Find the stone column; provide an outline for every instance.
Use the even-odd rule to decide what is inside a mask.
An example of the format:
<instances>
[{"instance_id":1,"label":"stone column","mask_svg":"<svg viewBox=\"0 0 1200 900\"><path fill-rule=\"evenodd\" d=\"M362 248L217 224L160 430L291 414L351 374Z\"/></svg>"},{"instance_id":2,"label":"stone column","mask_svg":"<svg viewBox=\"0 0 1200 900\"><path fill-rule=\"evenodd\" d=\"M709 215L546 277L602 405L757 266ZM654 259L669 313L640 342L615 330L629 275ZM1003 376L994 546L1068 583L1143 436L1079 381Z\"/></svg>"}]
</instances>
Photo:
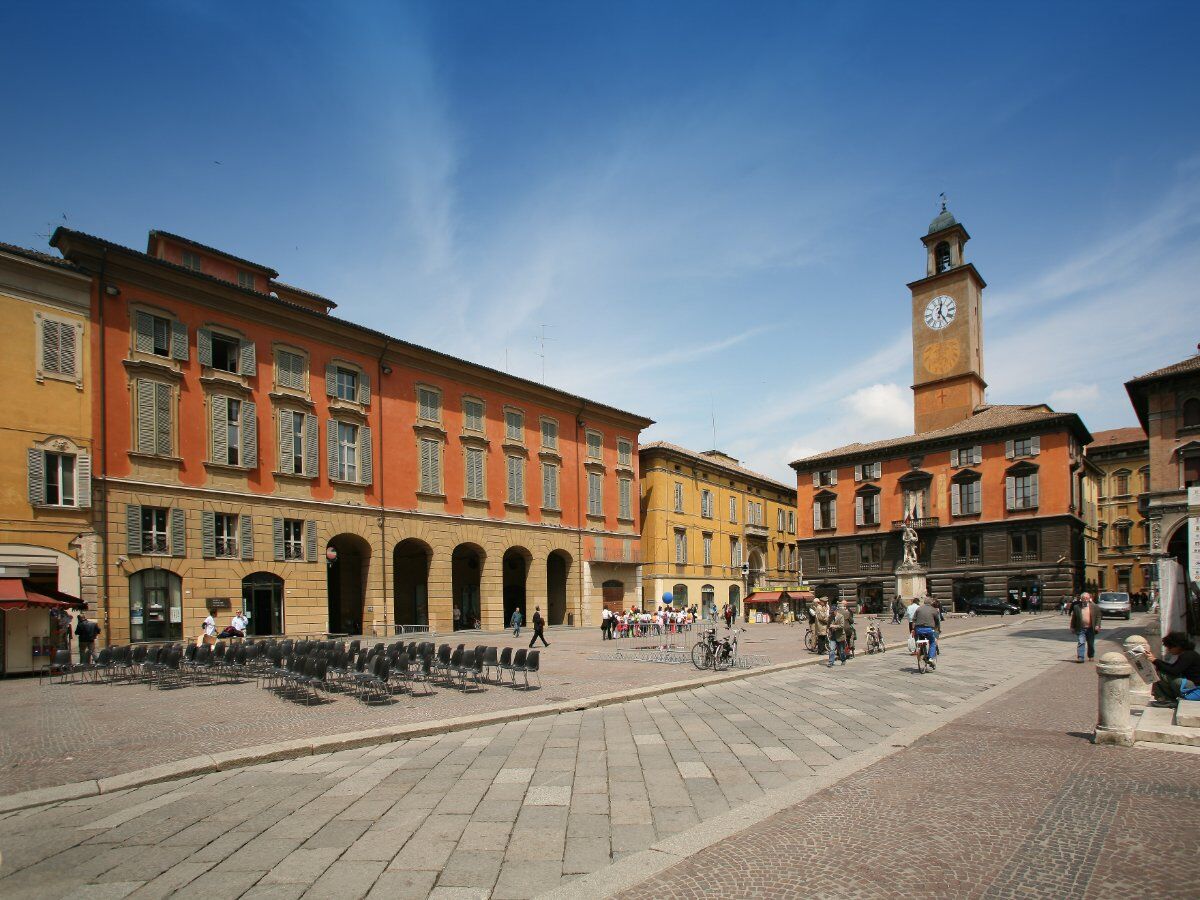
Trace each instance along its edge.
<instances>
[{"instance_id":1,"label":"stone column","mask_svg":"<svg viewBox=\"0 0 1200 900\"><path fill-rule=\"evenodd\" d=\"M1130 693L1132 700L1143 705L1151 699L1152 695L1151 684L1147 683L1135 669L1130 679ZM1126 653L1134 652L1134 648L1140 648L1143 652L1149 650L1149 645L1145 638L1139 635L1135 635L1126 639L1123 644Z\"/></svg>"},{"instance_id":2,"label":"stone column","mask_svg":"<svg viewBox=\"0 0 1200 900\"><path fill-rule=\"evenodd\" d=\"M1133 730L1130 718L1130 680L1133 670L1121 653L1113 651L1100 656L1096 667L1099 680L1098 695L1098 722L1094 731L1093 742L1097 744L1111 744L1129 746L1133 745Z\"/></svg>"}]
</instances>

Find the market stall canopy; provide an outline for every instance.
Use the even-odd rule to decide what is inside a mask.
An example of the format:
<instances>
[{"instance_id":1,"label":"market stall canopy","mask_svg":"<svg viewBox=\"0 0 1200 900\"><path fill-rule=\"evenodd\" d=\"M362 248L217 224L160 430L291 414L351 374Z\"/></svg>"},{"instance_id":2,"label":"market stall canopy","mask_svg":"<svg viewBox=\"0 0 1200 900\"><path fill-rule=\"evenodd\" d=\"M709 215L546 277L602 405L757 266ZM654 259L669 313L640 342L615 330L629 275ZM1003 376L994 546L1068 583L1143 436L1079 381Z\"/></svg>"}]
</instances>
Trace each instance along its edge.
<instances>
[{"instance_id":1,"label":"market stall canopy","mask_svg":"<svg viewBox=\"0 0 1200 900\"><path fill-rule=\"evenodd\" d=\"M812 601L815 596L811 591L785 591L766 591L754 592L746 597L743 603L748 604L771 603L783 601Z\"/></svg>"},{"instance_id":2,"label":"market stall canopy","mask_svg":"<svg viewBox=\"0 0 1200 900\"><path fill-rule=\"evenodd\" d=\"M83 608L84 604L78 598L50 589L33 590L22 578L0 578L0 609L8 611L38 608Z\"/></svg>"}]
</instances>

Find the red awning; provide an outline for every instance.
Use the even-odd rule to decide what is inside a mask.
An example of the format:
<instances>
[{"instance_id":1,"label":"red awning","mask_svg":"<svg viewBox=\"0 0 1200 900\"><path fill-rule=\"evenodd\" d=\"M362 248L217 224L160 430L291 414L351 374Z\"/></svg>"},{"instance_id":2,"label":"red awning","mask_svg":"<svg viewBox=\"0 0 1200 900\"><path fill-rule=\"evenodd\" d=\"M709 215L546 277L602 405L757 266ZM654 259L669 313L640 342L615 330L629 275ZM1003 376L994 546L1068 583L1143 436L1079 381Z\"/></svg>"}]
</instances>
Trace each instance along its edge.
<instances>
[{"instance_id":1,"label":"red awning","mask_svg":"<svg viewBox=\"0 0 1200 900\"><path fill-rule=\"evenodd\" d=\"M755 592L746 597L743 602L747 604L766 603L777 602L789 596L786 592L774 591L776 592Z\"/></svg>"},{"instance_id":2,"label":"red awning","mask_svg":"<svg viewBox=\"0 0 1200 900\"><path fill-rule=\"evenodd\" d=\"M48 596L44 593L33 590L20 578L0 578L0 609L11 611L35 608L57 608L64 609L84 606L79 600L54 590L55 597Z\"/></svg>"}]
</instances>

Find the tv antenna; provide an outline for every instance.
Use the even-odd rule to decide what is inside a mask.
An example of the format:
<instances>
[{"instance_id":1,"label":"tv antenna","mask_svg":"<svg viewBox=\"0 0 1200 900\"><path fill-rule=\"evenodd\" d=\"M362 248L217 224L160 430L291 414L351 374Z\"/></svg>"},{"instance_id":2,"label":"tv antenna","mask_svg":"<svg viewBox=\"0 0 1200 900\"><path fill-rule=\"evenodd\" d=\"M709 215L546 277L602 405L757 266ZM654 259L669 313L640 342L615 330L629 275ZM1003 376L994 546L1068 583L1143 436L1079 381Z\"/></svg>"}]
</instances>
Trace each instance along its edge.
<instances>
[{"instance_id":1,"label":"tv antenna","mask_svg":"<svg viewBox=\"0 0 1200 900\"><path fill-rule=\"evenodd\" d=\"M537 337L539 344L539 356L541 360L541 365L542 383L545 384L546 380L545 364L546 362L546 341L555 339L546 336L545 329L552 326L545 324L539 325L540 331Z\"/></svg>"}]
</instances>

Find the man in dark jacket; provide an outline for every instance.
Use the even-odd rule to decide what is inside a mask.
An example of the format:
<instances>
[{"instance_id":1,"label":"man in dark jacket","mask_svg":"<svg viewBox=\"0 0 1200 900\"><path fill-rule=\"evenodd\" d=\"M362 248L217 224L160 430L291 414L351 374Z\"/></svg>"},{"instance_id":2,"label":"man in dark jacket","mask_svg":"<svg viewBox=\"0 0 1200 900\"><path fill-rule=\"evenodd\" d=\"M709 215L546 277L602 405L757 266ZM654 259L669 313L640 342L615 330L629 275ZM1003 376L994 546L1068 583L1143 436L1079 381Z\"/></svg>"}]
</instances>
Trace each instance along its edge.
<instances>
[{"instance_id":1,"label":"man in dark jacket","mask_svg":"<svg viewBox=\"0 0 1200 900\"><path fill-rule=\"evenodd\" d=\"M1072 606L1069 623L1069 627L1077 635L1077 663L1085 663L1085 648L1087 660L1093 660L1095 651L1094 644L1095 634L1101 630L1101 612L1089 593L1083 593Z\"/></svg>"},{"instance_id":2,"label":"man in dark jacket","mask_svg":"<svg viewBox=\"0 0 1200 900\"><path fill-rule=\"evenodd\" d=\"M1154 665L1159 677L1152 687L1153 696L1159 701L1174 702L1180 698L1187 682L1193 688L1200 684L1200 654L1195 649L1194 643L1182 632L1171 632L1163 637L1162 642L1165 653L1169 653L1175 658L1171 662L1155 658L1152 654L1148 654Z\"/></svg>"},{"instance_id":3,"label":"man in dark jacket","mask_svg":"<svg viewBox=\"0 0 1200 900\"><path fill-rule=\"evenodd\" d=\"M534 633L529 644L530 649L534 646L535 641L541 639L544 646L548 647L549 645L544 636L544 629L545 621L540 611L540 606L536 606L534 614L532 618L532 624L534 629Z\"/></svg>"},{"instance_id":4,"label":"man in dark jacket","mask_svg":"<svg viewBox=\"0 0 1200 900\"><path fill-rule=\"evenodd\" d=\"M88 620L83 612L79 612L75 630L79 648L79 661L82 666L92 663L95 640L99 632L99 627L94 623Z\"/></svg>"}]
</instances>

